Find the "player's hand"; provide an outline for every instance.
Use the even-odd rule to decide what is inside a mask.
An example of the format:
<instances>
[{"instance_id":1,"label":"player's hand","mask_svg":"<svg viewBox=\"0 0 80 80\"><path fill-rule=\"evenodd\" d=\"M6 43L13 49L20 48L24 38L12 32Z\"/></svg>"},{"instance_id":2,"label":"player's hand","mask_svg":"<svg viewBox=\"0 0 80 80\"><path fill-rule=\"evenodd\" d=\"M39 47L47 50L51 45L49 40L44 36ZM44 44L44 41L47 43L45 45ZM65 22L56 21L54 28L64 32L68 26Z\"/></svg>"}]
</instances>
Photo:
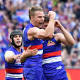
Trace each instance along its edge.
<instances>
[{"instance_id":1,"label":"player's hand","mask_svg":"<svg viewBox=\"0 0 80 80\"><path fill-rule=\"evenodd\" d=\"M56 27L61 29L62 26L59 20L55 20L55 25Z\"/></svg>"},{"instance_id":2,"label":"player's hand","mask_svg":"<svg viewBox=\"0 0 80 80\"><path fill-rule=\"evenodd\" d=\"M14 55L14 59L16 60L17 59L22 55L20 54L16 55Z\"/></svg>"},{"instance_id":3,"label":"player's hand","mask_svg":"<svg viewBox=\"0 0 80 80\"><path fill-rule=\"evenodd\" d=\"M30 45L27 49L28 54L30 54L32 56L36 55L38 51L37 49L32 49L31 51L30 47L31 47Z\"/></svg>"},{"instance_id":4,"label":"player's hand","mask_svg":"<svg viewBox=\"0 0 80 80\"><path fill-rule=\"evenodd\" d=\"M32 56L36 55L38 51L37 49L33 49L32 52L31 50Z\"/></svg>"},{"instance_id":5,"label":"player's hand","mask_svg":"<svg viewBox=\"0 0 80 80\"><path fill-rule=\"evenodd\" d=\"M30 49L31 46L30 45L27 49L27 50L24 51L23 54L28 57L31 56L33 56L37 54L38 50L36 49Z\"/></svg>"},{"instance_id":6,"label":"player's hand","mask_svg":"<svg viewBox=\"0 0 80 80\"><path fill-rule=\"evenodd\" d=\"M49 18L54 20L56 16L56 13L53 11L49 11L48 14Z\"/></svg>"}]
</instances>

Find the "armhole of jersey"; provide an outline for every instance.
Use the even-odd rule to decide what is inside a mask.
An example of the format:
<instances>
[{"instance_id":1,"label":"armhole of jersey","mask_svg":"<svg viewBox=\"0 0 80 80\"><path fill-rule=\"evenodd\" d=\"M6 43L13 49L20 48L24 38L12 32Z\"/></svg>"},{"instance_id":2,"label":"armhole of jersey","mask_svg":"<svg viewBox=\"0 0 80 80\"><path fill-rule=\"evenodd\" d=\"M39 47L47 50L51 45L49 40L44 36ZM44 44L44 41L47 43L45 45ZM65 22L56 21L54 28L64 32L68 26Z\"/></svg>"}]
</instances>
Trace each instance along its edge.
<instances>
[{"instance_id":1,"label":"armhole of jersey","mask_svg":"<svg viewBox=\"0 0 80 80\"><path fill-rule=\"evenodd\" d=\"M58 44L62 43L58 41L57 41L54 37L54 41Z\"/></svg>"},{"instance_id":2,"label":"armhole of jersey","mask_svg":"<svg viewBox=\"0 0 80 80\"><path fill-rule=\"evenodd\" d=\"M25 41L30 41L28 38L28 34L27 34L29 29L31 28L25 28L24 32L22 33L24 33Z\"/></svg>"}]
</instances>

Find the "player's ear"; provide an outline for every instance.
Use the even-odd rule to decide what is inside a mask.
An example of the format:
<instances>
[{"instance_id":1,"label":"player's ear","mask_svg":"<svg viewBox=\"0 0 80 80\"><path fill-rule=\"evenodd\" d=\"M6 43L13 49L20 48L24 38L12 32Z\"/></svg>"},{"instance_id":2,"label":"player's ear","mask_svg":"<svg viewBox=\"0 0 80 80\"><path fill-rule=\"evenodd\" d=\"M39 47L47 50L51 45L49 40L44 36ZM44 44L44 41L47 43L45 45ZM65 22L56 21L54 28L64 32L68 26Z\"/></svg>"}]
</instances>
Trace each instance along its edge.
<instances>
[{"instance_id":1,"label":"player's ear","mask_svg":"<svg viewBox=\"0 0 80 80\"><path fill-rule=\"evenodd\" d=\"M12 43L12 39L8 40L11 42L9 43Z\"/></svg>"}]
</instances>

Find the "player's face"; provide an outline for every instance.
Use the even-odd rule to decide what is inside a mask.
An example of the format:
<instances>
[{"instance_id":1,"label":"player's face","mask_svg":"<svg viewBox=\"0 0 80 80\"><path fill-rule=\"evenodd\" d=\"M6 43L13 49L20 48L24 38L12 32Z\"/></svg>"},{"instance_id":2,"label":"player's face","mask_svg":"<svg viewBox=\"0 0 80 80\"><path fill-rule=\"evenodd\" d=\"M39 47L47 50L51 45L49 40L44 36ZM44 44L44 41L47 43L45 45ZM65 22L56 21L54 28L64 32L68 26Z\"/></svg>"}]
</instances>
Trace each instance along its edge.
<instances>
[{"instance_id":1,"label":"player's face","mask_svg":"<svg viewBox=\"0 0 80 80\"><path fill-rule=\"evenodd\" d=\"M48 25L48 22L44 22L43 26L44 30Z\"/></svg>"},{"instance_id":2,"label":"player's face","mask_svg":"<svg viewBox=\"0 0 80 80\"><path fill-rule=\"evenodd\" d=\"M21 47L22 43L22 36L20 35L15 35L13 39L16 46Z\"/></svg>"},{"instance_id":3,"label":"player's face","mask_svg":"<svg viewBox=\"0 0 80 80\"><path fill-rule=\"evenodd\" d=\"M42 26L40 28L44 29L48 26L48 22L44 22Z\"/></svg>"},{"instance_id":4,"label":"player's face","mask_svg":"<svg viewBox=\"0 0 80 80\"><path fill-rule=\"evenodd\" d=\"M42 25L44 21L44 12L42 11L36 11L34 17L34 21L36 25L37 27L38 25L38 27Z\"/></svg>"}]
</instances>

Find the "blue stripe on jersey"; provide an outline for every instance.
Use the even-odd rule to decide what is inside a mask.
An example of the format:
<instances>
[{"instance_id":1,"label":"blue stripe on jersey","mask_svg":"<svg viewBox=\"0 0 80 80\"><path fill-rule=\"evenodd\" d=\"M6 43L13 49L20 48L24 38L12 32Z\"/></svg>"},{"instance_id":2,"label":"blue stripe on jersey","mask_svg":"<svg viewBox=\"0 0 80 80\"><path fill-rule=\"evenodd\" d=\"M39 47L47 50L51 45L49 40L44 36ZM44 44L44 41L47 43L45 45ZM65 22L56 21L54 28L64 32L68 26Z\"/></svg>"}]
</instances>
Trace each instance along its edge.
<instances>
[{"instance_id":1,"label":"blue stripe on jersey","mask_svg":"<svg viewBox=\"0 0 80 80\"><path fill-rule=\"evenodd\" d=\"M59 51L61 50L61 44L58 42L53 38L50 40L45 40L43 44L43 52L44 54L47 53Z\"/></svg>"}]
</instances>

